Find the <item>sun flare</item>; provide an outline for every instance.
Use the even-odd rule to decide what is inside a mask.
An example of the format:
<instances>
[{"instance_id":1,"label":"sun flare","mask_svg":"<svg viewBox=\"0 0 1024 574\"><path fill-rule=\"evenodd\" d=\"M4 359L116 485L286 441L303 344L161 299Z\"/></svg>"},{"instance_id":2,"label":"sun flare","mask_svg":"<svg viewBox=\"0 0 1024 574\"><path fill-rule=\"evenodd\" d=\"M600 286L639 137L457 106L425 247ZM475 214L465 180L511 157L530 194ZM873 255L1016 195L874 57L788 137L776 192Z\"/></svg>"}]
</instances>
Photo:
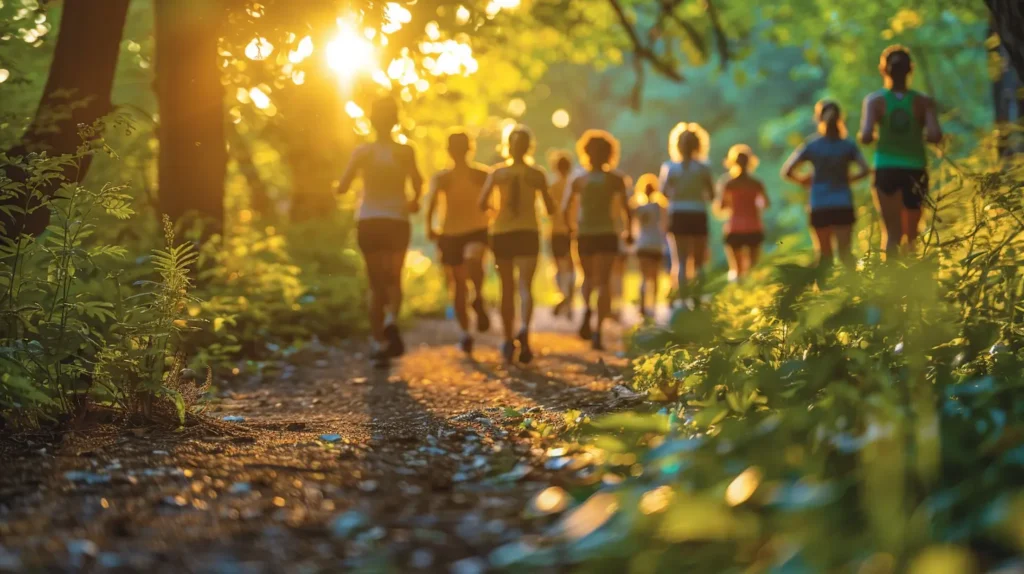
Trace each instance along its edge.
<instances>
[{"instance_id":1,"label":"sun flare","mask_svg":"<svg viewBox=\"0 0 1024 574\"><path fill-rule=\"evenodd\" d=\"M339 33L326 45L326 55L328 66L343 78L349 78L361 72L377 68L375 47L366 38L347 23L339 23Z\"/></svg>"}]
</instances>

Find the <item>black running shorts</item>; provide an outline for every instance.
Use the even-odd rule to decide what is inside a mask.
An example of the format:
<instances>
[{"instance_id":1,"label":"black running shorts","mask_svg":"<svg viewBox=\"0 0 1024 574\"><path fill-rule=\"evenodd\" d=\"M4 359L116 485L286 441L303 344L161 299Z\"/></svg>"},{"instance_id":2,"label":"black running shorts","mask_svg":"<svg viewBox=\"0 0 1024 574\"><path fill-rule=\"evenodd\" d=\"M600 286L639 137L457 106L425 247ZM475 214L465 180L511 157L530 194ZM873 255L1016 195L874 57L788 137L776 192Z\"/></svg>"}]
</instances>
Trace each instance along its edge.
<instances>
[{"instance_id":1,"label":"black running shorts","mask_svg":"<svg viewBox=\"0 0 1024 574\"><path fill-rule=\"evenodd\" d=\"M521 257L538 257L540 249L540 240L538 231L524 230L494 234L490 235L490 245L496 259L500 260Z\"/></svg>"},{"instance_id":2,"label":"black running shorts","mask_svg":"<svg viewBox=\"0 0 1024 574\"><path fill-rule=\"evenodd\" d=\"M380 252L404 251L408 249L411 237L411 226L409 222L404 220L377 218L358 220L357 227L357 243L360 250L365 254Z\"/></svg>"},{"instance_id":3,"label":"black running shorts","mask_svg":"<svg viewBox=\"0 0 1024 574\"><path fill-rule=\"evenodd\" d=\"M852 207L838 207L834 208L822 208L810 211L810 223L811 227L818 228L837 226L849 226L854 224L856 220L855 212Z\"/></svg>"},{"instance_id":4,"label":"black running shorts","mask_svg":"<svg viewBox=\"0 0 1024 574\"><path fill-rule=\"evenodd\" d=\"M708 218L706 212L697 212L682 211L670 213L670 220L669 233L674 235L685 236L689 235L704 236L708 235Z\"/></svg>"},{"instance_id":5,"label":"black running shorts","mask_svg":"<svg viewBox=\"0 0 1024 574\"><path fill-rule=\"evenodd\" d=\"M455 235L443 235L439 237L437 243L441 253L442 264L446 266L457 266L463 264L465 259L465 249L468 244L479 243L487 246L489 237L486 229L481 229L473 232Z\"/></svg>"},{"instance_id":6,"label":"black running shorts","mask_svg":"<svg viewBox=\"0 0 1024 574\"><path fill-rule=\"evenodd\" d=\"M903 203L905 208L915 210L920 209L929 192L929 176L927 170L917 169L895 168L880 168L875 171L874 184L877 191L885 195L902 194Z\"/></svg>"},{"instance_id":7,"label":"black running shorts","mask_svg":"<svg viewBox=\"0 0 1024 574\"><path fill-rule=\"evenodd\" d=\"M569 257L571 252L571 245L572 241L570 235L560 233L550 235L550 246L552 258L553 257L557 259Z\"/></svg>"},{"instance_id":8,"label":"black running shorts","mask_svg":"<svg viewBox=\"0 0 1024 574\"><path fill-rule=\"evenodd\" d=\"M581 235L577 236L577 252L580 257L586 257L599 254L609 254L614 255L619 253L619 242L617 234L599 234L595 235Z\"/></svg>"}]
</instances>

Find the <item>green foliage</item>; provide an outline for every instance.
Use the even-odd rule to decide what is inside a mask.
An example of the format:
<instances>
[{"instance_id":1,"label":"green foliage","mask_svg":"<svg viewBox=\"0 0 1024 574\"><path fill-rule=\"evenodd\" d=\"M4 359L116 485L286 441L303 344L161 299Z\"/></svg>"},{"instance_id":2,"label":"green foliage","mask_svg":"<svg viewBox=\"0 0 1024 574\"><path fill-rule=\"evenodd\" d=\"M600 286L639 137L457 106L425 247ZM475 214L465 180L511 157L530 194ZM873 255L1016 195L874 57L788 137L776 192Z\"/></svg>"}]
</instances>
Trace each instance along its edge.
<instances>
[{"instance_id":1,"label":"green foliage","mask_svg":"<svg viewBox=\"0 0 1024 574\"><path fill-rule=\"evenodd\" d=\"M948 167L965 177L942 185L940 213L958 213L957 218L932 220L922 257L883 262L870 250L853 269L821 274L799 266L785 264L747 284L726 286L706 315L685 313L670 332L636 333L634 343L656 345L636 360L634 384L662 405L659 414L621 413L596 420L579 447L599 462L605 485L594 497L613 495L619 511L589 527L585 536L568 538L557 556L574 556L593 570L737 572L863 571L884 563L892 571L973 572L974 564L994 569L1022 552L1020 469L1024 437L1024 351L1020 342L1022 278L1019 272L1024 208L1019 188L1024 165L996 165L987 146L968 162ZM547 563L552 555L537 551L522 558L527 563ZM700 338L685 326L691 321L703 326Z\"/></svg>"},{"instance_id":2,"label":"green foliage","mask_svg":"<svg viewBox=\"0 0 1024 574\"><path fill-rule=\"evenodd\" d=\"M166 386L170 369L184 361L178 354L181 334L188 328L184 313L191 284L188 268L197 260L191 244L175 245L172 226L165 220L165 247L152 255L154 279L140 281L129 290L121 287L118 269L128 253L124 247L97 240L96 232L112 221L124 220L134 215L124 186L104 185L97 189L75 183L71 175L97 153L112 153L102 137L103 125L82 129L83 143L75 154L51 157L44 153L18 157L0 156L0 200L7 215L26 215L41 209L50 210L51 224L40 237L12 233L0 243L0 325L0 415L30 426L76 414L92 400L122 407L128 414L152 412L153 397L167 397L184 409L180 394ZM45 197L44 189L58 189L52 198Z\"/></svg>"}]
</instances>

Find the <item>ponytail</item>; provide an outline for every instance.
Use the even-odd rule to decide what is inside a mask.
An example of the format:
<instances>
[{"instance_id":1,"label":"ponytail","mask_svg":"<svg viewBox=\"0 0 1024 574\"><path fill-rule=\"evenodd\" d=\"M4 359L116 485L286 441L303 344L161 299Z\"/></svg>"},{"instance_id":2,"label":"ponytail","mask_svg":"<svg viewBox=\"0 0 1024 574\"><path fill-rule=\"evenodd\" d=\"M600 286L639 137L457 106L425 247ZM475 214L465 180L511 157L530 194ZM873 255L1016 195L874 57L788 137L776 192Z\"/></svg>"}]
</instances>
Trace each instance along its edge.
<instances>
[{"instance_id":1,"label":"ponytail","mask_svg":"<svg viewBox=\"0 0 1024 574\"><path fill-rule=\"evenodd\" d=\"M830 100L822 100L816 106L815 116L818 123L818 131L822 136L835 139L845 139L848 132L843 117L841 108L837 102Z\"/></svg>"}]
</instances>

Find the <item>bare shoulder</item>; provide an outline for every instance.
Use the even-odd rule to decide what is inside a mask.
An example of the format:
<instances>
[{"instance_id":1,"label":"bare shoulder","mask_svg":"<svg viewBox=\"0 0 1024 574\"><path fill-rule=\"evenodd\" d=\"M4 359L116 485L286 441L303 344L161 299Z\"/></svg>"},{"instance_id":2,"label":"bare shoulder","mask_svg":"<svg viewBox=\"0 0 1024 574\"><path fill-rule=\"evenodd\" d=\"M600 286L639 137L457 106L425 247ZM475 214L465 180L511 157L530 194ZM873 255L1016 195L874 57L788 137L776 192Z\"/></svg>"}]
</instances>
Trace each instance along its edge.
<instances>
[{"instance_id":1,"label":"bare shoulder","mask_svg":"<svg viewBox=\"0 0 1024 574\"><path fill-rule=\"evenodd\" d=\"M527 180L530 184L538 189L547 189L547 177L544 171L538 168L531 166L527 168L526 176Z\"/></svg>"}]
</instances>

